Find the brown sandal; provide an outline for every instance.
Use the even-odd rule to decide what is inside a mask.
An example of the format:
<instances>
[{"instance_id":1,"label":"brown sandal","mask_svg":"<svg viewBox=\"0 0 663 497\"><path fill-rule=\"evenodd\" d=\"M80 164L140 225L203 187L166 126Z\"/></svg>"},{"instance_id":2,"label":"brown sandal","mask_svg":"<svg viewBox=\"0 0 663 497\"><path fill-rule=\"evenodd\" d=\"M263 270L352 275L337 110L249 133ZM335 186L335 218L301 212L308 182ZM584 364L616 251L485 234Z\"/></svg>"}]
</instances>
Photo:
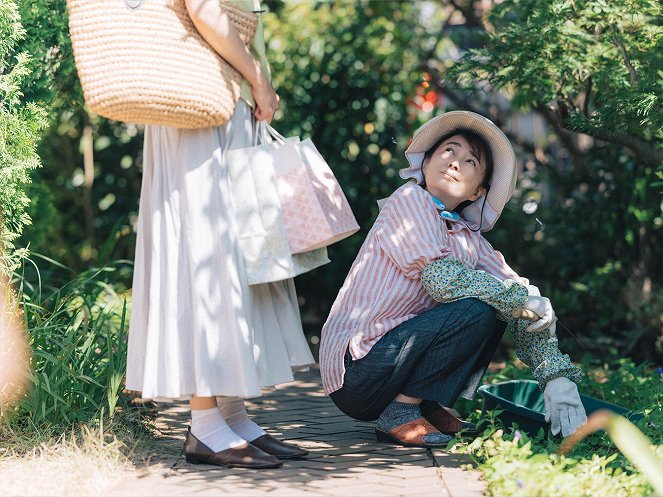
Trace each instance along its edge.
<instances>
[{"instance_id":1,"label":"brown sandal","mask_svg":"<svg viewBox=\"0 0 663 497\"><path fill-rule=\"evenodd\" d=\"M474 436L478 435L478 430L475 424L463 421L459 419L442 406L441 408L426 412L422 409L423 416L427 420L438 430L444 434L451 435L455 435L461 431L461 435Z\"/></svg>"},{"instance_id":2,"label":"brown sandal","mask_svg":"<svg viewBox=\"0 0 663 497\"><path fill-rule=\"evenodd\" d=\"M381 442L393 443L409 447L438 448L446 448L448 443L453 438L446 436L447 440L443 443L428 443L424 441L425 436L432 433L440 433L429 421L421 417L414 420L395 427L387 432L378 428L375 429L377 440Z\"/></svg>"}]
</instances>

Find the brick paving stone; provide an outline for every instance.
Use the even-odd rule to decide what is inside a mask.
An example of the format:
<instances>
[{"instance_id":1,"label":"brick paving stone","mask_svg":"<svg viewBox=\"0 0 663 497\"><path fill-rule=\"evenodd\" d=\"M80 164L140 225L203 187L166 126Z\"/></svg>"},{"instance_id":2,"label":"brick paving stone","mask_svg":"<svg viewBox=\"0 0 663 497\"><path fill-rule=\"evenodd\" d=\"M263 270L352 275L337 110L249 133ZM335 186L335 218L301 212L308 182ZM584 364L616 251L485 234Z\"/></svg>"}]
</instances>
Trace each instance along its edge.
<instances>
[{"instance_id":1,"label":"brick paving stone","mask_svg":"<svg viewBox=\"0 0 663 497\"><path fill-rule=\"evenodd\" d=\"M464 471L459 467L470 460L440 450L430 451L419 448L408 448L375 442L374 423L353 420L340 412L322 390L318 370L296 373L296 381L247 402L247 409L257 423L268 428L269 433L311 451L309 457L298 461L286 461L282 468L263 471L188 464L181 453L188 424L189 409L185 403L160 404L160 415L155 424L161 438L160 451L137 461L135 469L105 494L113 497L136 496L173 496L194 495L204 497L214 495L332 497L341 496L390 497L394 496L477 497L484 495L485 488L476 471Z\"/></svg>"}]
</instances>

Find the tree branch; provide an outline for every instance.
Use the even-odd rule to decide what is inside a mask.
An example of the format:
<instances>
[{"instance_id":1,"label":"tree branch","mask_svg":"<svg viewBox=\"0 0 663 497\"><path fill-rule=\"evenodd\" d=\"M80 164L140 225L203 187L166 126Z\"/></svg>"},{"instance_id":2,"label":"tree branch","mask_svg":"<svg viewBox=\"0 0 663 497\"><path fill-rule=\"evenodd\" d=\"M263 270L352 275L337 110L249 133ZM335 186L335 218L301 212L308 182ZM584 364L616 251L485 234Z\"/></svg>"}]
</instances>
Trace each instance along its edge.
<instances>
[{"instance_id":1,"label":"tree branch","mask_svg":"<svg viewBox=\"0 0 663 497\"><path fill-rule=\"evenodd\" d=\"M586 81L586 86L585 93L583 101L583 113L587 118L589 114L589 105L592 89L593 82L591 76L589 76Z\"/></svg>"},{"instance_id":2,"label":"tree branch","mask_svg":"<svg viewBox=\"0 0 663 497\"><path fill-rule=\"evenodd\" d=\"M473 6L474 2L470 0L469 4L462 5L456 0L440 0L444 4L450 5L461 13L465 18L466 22L466 26L484 28L485 30L485 27L481 17L477 16L474 10Z\"/></svg>"},{"instance_id":3,"label":"tree branch","mask_svg":"<svg viewBox=\"0 0 663 497\"><path fill-rule=\"evenodd\" d=\"M633 65L628 57L625 47L621 41L617 36L614 26L611 26L612 30L612 41L615 46L619 48L622 54L623 61L630 75L631 81L632 84L637 87L639 85L639 81Z\"/></svg>"},{"instance_id":4,"label":"tree branch","mask_svg":"<svg viewBox=\"0 0 663 497\"><path fill-rule=\"evenodd\" d=\"M658 167L663 163L663 150L659 149L647 142L631 135L623 135L599 129L592 129L584 132L587 134L599 140L620 145L630 150L640 162L647 166Z\"/></svg>"},{"instance_id":5,"label":"tree branch","mask_svg":"<svg viewBox=\"0 0 663 497\"><path fill-rule=\"evenodd\" d=\"M565 123L568 116L568 109L563 101L558 101L559 110L556 112L550 108L544 105L537 105L535 109L553 129L559 138L561 142L571 155L575 164L580 165L583 154L579 148L575 140L572 132L566 128Z\"/></svg>"},{"instance_id":6,"label":"tree branch","mask_svg":"<svg viewBox=\"0 0 663 497\"><path fill-rule=\"evenodd\" d=\"M602 141L619 145L628 149L635 155L636 159L646 165L657 167L663 162L663 150L662 150L643 140L631 135L625 135L598 128L590 128L581 132ZM556 112L544 105L540 105L536 107L537 111L541 113L555 130L567 149L571 152L575 160L582 158L582 153L577 146L573 137L579 132L572 129L567 126L568 118L568 108L566 108L564 101L558 100L557 104L565 107Z\"/></svg>"}]
</instances>

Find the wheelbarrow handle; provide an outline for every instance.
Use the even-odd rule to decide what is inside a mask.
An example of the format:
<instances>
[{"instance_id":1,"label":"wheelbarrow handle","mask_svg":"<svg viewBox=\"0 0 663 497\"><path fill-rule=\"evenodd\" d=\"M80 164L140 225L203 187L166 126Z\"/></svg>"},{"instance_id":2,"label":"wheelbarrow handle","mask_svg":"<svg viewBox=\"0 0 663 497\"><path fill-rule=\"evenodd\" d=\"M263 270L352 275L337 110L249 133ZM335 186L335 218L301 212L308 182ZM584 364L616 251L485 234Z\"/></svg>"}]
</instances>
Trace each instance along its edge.
<instances>
[{"instance_id":1,"label":"wheelbarrow handle","mask_svg":"<svg viewBox=\"0 0 663 497\"><path fill-rule=\"evenodd\" d=\"M533 311L526 309L519 308L513 310L511 314L512 318L528 320L532 322L538 321L541 317Z\"/></svg>"}]
</instances>

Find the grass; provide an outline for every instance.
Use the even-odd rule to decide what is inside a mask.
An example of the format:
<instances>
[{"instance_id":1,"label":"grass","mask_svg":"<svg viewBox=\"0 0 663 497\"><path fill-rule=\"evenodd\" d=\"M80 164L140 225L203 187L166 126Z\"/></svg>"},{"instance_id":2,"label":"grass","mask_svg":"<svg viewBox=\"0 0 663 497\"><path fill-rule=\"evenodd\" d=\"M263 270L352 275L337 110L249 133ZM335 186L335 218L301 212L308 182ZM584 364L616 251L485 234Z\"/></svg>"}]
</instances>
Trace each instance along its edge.
<instances>
[{"instance_id":1,"label":"grass","mask_svg":"<svg viewBox=\"0 0 663 497\"><path fill-rule=\"evenodd\" d=\"M13 431L5 427L2 431L2 445L0 449L0 472L3 476L1 495L101 495L117 481L119 475L131 470L130 453L126 444L102 429L96 429L83 425L78 428L73 428L60 435L46 431L26 433Z\"/></svg>"},{"instance_id":2,"label":"grass","mask_svg":"<svg viewBox=\"0 0 663 497\"><path fill-rule=\"evenodd\" d=\"M483 414L476 409L469 418L482 422L483 433L473 441L456 441L455 450L470 455L488 483L489 494L497 496L590 496L601 495L638 497L652 495L653 489L648 481L617 448L606 433L596 433L579 442L567 456L557 456L558 439L549 438L541 431L535 436L529 437L516 426L506 427L501 424L496 412ZM630 359L623 359L604 364L592 363L588 357L583 367L588 375L579 387L583 393L640 411L644 417L636 425L655 443L660 443L663 438L663 375L660 369L647 364L636 365ZM485 378L490 382L529 377L529 369L511 362L508 367ZM663 462L663 446L655 446L657 456ZM468 404L466 408L476 408L478 404Z\"/></svg>"},{"instance_id":3,"label":"grass","mask_svg":"<svg viewBox=\"0 0 663 497\"><path fill-rule=\"evenodd\" d=\"M27 331L27 338L32 354L27 368L28 392L12 409L5 408L0 415L0 423L23 430L38 429L42 424L65 427L98 419L103 409L110 417L114 415L121 392L125 366L128 319L127 310L127 294L118 293L108 282L122 265L88 270L58 288L43 288L38 277L37 284L31 285L26 278L20 278L17 287L18 299L23 326Z\"/></svg>"},{"instance_id":4,"label":"grass","mask_svg":"<svg viewBox=\"0 0 663 497\"><path fill-rule=\"evenodd\" d=\"M101 269L91 269L58 286L44 286L39 271L18 275L14 282L12 318L18 333L23 333L31 351L27 364L23 363L13 353L6 356L15 360L15 369L22 370L27 386L22 397L13 404L0 405L0 471L1 476L0 495L101 495L130 471L135 471L133 462L152 444L153 438L149 423L122 392L122 382L125 369L129 295L114 288L120 272L126 273L127 264L119 261ZM67 275L66 270L54 261L48 261L49 282Z\"/></svg>"}]
</instances>

